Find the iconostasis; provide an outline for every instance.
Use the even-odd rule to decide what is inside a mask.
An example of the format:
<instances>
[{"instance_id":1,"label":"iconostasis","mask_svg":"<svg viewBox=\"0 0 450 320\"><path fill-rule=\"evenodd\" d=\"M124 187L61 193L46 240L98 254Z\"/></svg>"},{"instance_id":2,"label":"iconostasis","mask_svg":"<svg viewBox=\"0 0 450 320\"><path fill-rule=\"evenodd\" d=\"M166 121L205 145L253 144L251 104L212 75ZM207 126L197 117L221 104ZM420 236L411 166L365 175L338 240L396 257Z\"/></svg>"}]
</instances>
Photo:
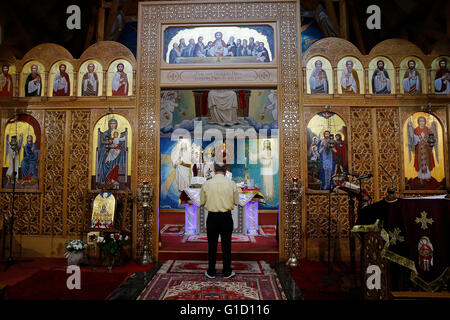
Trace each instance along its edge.
<instances>
[{"instance_id":1,"label":"iconostasis","mask_svg":"<svg viewBox=\"0 0 450 320\"><path fill-rule=\"evenodd\" d=\"M136 126L135 113L136 104L135 87L136 59L127 47L115 42L105 41L90 46L78 59L74 59L66 49L54 44L42 44L32 49L20 60L5 59L2 78L0 100L2 119L1 137L2 163L0 198L0 206L5 210L9 209L12 189L16 190L16 234L20 236L16 250L22 250L22 255L63 256L64 242L86 230L85 219L88 215L86 201L91 193L96 194L107 185L116 193L130 193L133 186L135 139ZM132 217L126 217L124 227L126 231L132 232ZM18 151L11 150L11 142L17 142Z\"/></svg>"},{"instance_id":2,"label":"iconostasis","mask_svg":"<svg viewBox=\"0 0 450 320\"><path fill-rule=\"evenodd\" d=\"M300 207L298 255L318 258L327 233L329 191L333 184L330 177L337 173L347 172L374 175L363 185L374 201L384 198L391 182L380 166L393 175L397 195L406 197L445 193L449 185L449 93L448 48L437 48L427 55L409 41L397 39L385 40L364 56L351 42L334 37L318 40L299 56L296 30L295 1L266 4L273 10L248 10L248 21L232 20L209 25L191 21L200 13L192 11L191 17L169 16L166 4L141 3L143 15L139 30L140 62L125 46L109 41L100 42L88 48L77 60L66 49L53 44L42 44L32 49L20 61L0 57L3 66L0 85L2 171L1 175L0 206L7 211L11 202L10 194L13 180L19 194L17 228L22 248L33 248L22 254L63 255L65 240L82 233L86 204L83 200L87 192L98 192L105 184L112 185L118 193L134 192L145 179L156 187L153 212L179 209L180 182L173 164L174 158L188 152L209 161L225 150L233 180L240 182L247 174L261 190L267 201L258 205L260 210L278 210L280 233L280 257L286 257L291 249L285 235L289 227L288 187L296 177L305 188ZM338 194L333 198L332 223L345 247L349 235L348 212L348 195ZM133 233L133 254L139 255L143 247L142 210L134 208L135 223L126 226ZM188 47L191 38L196 45L201 40L206 47L210 41L212 54L201 56L184 56L178 52L182 37ZM259 42L255 55L238 55L238 46L244 46L244 40ZM248 133L253 130L267 134L226 140L226 129ZM210 108L208 98L232 101L234 108ZM14 158L9 147L12 138L19 143L21 149ZM156 234L152 234L149 245L153 253L157 252ZM333 151L324 149L332 135L335 142ZM160 16L151 15L153 6L162 7ZM223 55L229 43L233 55ZM223 6L216 3L204 3L205 7ZM157 215L153 215L153 227L157 226ZM181 23L165 23L174 18ZM232 17L241 11L229 11ZM196 131L203 138L197 142ZM270 173L263 164L270 164Z\"/></svg>"},{"instance_id":3,"label":"iconostasis","mask_svg":"<svg viewBox=\"0 0 450 320\"><path fill-rule=\"evenodd\" d=\"M363 186L374 202L383 199L387 194L387 189L392 186L392 181L383 168L392 176L397 197L427 196L446 193L449 186L448 143L449 89L448 48L439 48L427 55L411 42L399 39L386 40L372 48L368 55L362 55L354 45L345 40L336 38L325 38L314 43L303 55L303 109L305 142L304 176L303 180L306 186L305 207L305 222L308 235L307 248L313 256L319 254L318 247L327 239L328 211L323 209L329 206L328 192L336 184L332 176L344 172L373 176L363 180ZM348 197L344 192L337 192L332 199L332 225L345 247L349 236ZM359 182L350 177L350 182L358 186ZM331 136L333 143L329 143Z\"/></svg>"}]
</instances>

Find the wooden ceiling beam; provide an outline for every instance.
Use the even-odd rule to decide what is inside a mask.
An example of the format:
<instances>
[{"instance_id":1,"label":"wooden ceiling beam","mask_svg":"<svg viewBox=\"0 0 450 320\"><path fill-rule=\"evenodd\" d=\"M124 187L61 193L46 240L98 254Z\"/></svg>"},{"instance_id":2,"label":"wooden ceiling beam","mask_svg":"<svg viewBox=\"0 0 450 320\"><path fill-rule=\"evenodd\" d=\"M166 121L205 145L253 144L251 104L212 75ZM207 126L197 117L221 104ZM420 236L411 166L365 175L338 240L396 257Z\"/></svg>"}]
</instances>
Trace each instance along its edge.
<instances>
[{"instance_id":1,"label":"wooden ceiling beam","mask_svg":"<svg viewBox=\"0 0 450 320\"><path fill-rule=\"evenodd\" d=\"M340 29L340 34L341 38L343 38L347 40L349 40L349 30L348 26L347 9L347 5L345 0L341 0L339 1L340 15L340 25L339 23Z\"/></svg>"},{"instance_id":2,"label":"wooden ceiling beam","mask_svg":"<svg viewBox=\"0 0 450 320\"><path fill-rule=\"evenodd\" d=\"M358 16L355 5L354 0L349 0L350 14L351 12L352 19L353 29L355 33L359 48L362 54L366 54L366 49L364 41L362 35L358 18Z\"/></svg>"},{"instance_id":3,"label":"wooden ceiling beam","mask_svg":"<svg viewBox=\"0 0 450 320\"><path fill-rule=\"evenodd\" d=\"M96 6L92 6L91 20L90 20L87 31L84 46L85 51L91 44L91 43L94 33L96 21L96 17L98 16L98 10Z\"/></svg>"},{"instance_id":4,"label":"wooden ceiling beam","mask_svg":"<svg viewBox=\"0 0 450 320\"><path fill-rule=\"evenodd\" d=\"M325 8L330 19L331 24L333 25L334 29L338 34L339 32L339 24L334 6L332 0L326 0L325 3Z\"/></svg>"},{"instance_id":5,"label":"wooden ceiling beam","mask_svg":"<svg viewBox=\"0 0 450 320\"><path fill-rule=\"evenodd\" d=\"M113 24L116 19L118 11L119 5L119 0L113 0L112 3L107 20L106 25L105 32L106 30L106 37L109 37L111 33Z\"/></svg>"}]
</instances>

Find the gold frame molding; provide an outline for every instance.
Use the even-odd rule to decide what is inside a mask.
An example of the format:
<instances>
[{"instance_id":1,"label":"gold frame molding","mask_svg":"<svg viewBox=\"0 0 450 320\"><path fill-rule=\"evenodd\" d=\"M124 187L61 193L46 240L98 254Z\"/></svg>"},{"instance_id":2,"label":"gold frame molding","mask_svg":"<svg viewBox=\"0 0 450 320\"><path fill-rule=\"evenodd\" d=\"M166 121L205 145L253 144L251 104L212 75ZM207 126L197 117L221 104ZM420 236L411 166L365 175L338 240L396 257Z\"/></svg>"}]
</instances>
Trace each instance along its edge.
<instances>
[{"instance_id":1,"label":"gold frame molding","mask_svg":"<svg viewBox=\"0 0 450 320\"><path fill-rule=\"evenodd\" d=\"M143 181L148 180L155 186L154 200L151 215L151 228L152 232L148 246L152 255L158 259L158 238L159 178L159 137L161 56L162 25L173 24L181 25L188 24L218 24L275 22L277 29L274 34L277 39L276 44L278 77L277 81L279 117L280 164L279 185L279 207L280 227L279 256L280 260L286 260L291 248L285 236L285 230L289 230L286 217L288 213L287 194L287 187L294 177L300 177L300 152L299 148L301 115L300 110L300 63L298 51L300 42L299 23L299 2L295 0L276 1L272 0L228 1L211 1L160 1L139 3L138 34L138 48L137 59L138 63L137 86L137 113L138 121L136 166L137 170L137 185L141 185ZM143 209L139 208L137 213L135 235L137 239L136 255L143 253L144 239L143 229L144 217ZM303 240L300 231L296 249L297 257L302 252L301 247ZM214 87L225 87L218 82ZM297 230L302 230L300 221ZM237 69L244 66L236 66Z\"/></svg>"}]
</instances>

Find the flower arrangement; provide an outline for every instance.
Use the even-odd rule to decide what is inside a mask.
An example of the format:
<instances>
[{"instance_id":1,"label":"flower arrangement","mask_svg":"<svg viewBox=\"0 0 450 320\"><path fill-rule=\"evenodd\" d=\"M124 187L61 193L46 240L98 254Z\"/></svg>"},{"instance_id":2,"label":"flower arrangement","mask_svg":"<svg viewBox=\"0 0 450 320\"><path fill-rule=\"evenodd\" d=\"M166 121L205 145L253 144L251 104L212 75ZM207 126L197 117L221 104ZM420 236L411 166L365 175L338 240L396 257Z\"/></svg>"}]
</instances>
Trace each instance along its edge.
<instances>
[{"instance_id":1,"label":"flower arrangement","mask_svg":"<svg viewBox=\"0 0 450 320\"><path fill-rule=\"evenodd\" d=\"M117 258L119 258L124 246L129 239L128 235L125 235L119 232L115 233L102 233L98 236L93 235L90 240L93 241L95 246L99 246L101 251L106 255L107 261L109 266L111 266L116 262Z\"/></svg>"},{"instance_id":2,"label":"flower arrangement","mask_svg":"<svg viewBox=\"0 0 450 320\"><path fill-rule=\"evenodd\" d=\"M84 256L84 251L87 247L88 245L85 241L81 240L71 240L66 242L65 246L67 251L64 255L64 256L68 261L68 265L77 265L83 260Z\"/></svg>"},{"instance_id":3,"label":"flower arrangement","mask_svg":"<svg viewBox=\"0 0 450 320\"><path fill-rule=\"evenodd\" d=\"M85 241L81 240L71 240L66 242L66 249L68 252L72 252L83 251L87 248L87 244Z\"/></svg>"}]
</instances>

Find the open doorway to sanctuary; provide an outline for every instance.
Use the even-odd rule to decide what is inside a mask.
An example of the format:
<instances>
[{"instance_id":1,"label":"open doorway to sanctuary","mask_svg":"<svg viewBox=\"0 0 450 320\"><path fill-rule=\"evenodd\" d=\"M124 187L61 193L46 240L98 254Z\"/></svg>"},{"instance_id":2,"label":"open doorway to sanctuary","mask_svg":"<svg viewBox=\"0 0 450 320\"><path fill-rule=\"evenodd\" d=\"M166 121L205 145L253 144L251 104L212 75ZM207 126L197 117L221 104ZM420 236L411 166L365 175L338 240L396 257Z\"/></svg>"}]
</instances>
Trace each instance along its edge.
<instances>
[{"instance_id":1,"label":"open doorway to sanctuary","mask_svg":"<svg viewBox=\"0 0 450 320\"><path fill-rule=\"evenodd\" d=\"M160 123L170 122L171 114L161 117L160 113L171 106L161 108L161 98L165 90L189 90L192 98L196 90L238 90L269 90L277 90L278 99L277 112L279 133L277 141L279 170L274 186L279 200L277 214L279 229L277 260L286 261L294 250L298 257L305 255L304 219L291 219L292 208L289 203L289 188L296 181L301 181L301 135L302 117L300 101L300 58L298 54L300 35L298 2L293 0L271 1L250 0L245 1L205 1L143 2L139 4L138 33L137 112L138 129L136 151L136 166L137 188L147 181L154 186L153 203L147 211L139 207L136 213L134 252L137 257L142 256L146 249L158 262L163 259L162 250L159 246L160 219L163 212L160 206L161 177L163 167L170 168L169 163L162 165L160 133ZM224 120L231 121L244 115L235 115L225 109L212 115L219 124ZM260 123L273 116L269 109L261 120L261 112L253 116L253 120ZM254 41L254 48L243 56L239 46L247 46ZM202 115L201 104L195 104L195 95L193 105L201 106L199 110L192 109L191 121L197 114ZM300 205L296 205L294 210L300 218L304 203L303 198ZM270 138L265 144L267 150L275 148ZM245 166L242 162L237 170L245 177ZM291 241L294 237L286 237L290 230L296 230L295 241ZM174 202L183 218L185 209ZM145 216L149 216L150 224L144 223ZM225 151L232 144L225 141ZM197 99L202 100L201 92L197 92ZM209 45L208 56L204 50ZM231 143L237 146L239 139ZM201 144L203 151L208 145ZM251 178L251 172L248 166L247 171ZM185 144L179 142L179 149ZM147 224L150 232L144 230ZM252 93L249 99L257 96ZM265 147L261 141L261 150ZM198 56L201 52L206 57ZM234 177L240 173L232 173Z\"/></svg>"},{"instance_id":2,"label":"open doorway to sanctuary","mask_svg":"<svg viewBox=\"0 0 450 320\"><path fill-rule=\"evenodd\" d=\"M228 89L171 89L161 90L160 128L160 172L159 195L159 258L163 260L185 258L192 260L203 260L207 258L206 220L209 212L200 204L200 192L202 184L214 176L214 162L224 162L227 167L227 177L236 183L239 191L239 205L232 211L234 227L232 238L232 248L234 256L252 260L251 255L256 259L276 261L278 257L279 157L277 90L273 89L226 88Z\"/></svg>"}]
</instances>

